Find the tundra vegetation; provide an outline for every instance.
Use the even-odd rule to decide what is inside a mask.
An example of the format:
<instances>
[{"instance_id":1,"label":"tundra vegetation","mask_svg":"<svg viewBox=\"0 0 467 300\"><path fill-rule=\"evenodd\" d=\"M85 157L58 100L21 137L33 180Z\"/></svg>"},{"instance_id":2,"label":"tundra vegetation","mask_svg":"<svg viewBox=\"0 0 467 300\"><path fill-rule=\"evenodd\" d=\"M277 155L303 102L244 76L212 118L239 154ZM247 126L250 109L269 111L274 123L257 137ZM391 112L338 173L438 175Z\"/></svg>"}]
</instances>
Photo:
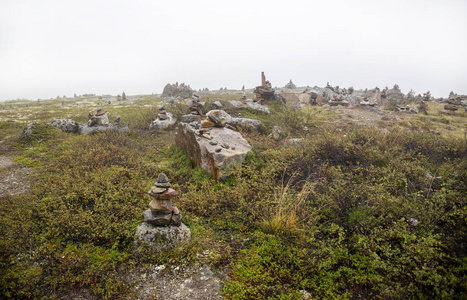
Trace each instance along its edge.
<instances>
[{"instance_id":1,"label":"tundra vegetation","mask_svg":"<svg viewBox=\"0 0 467 300\"><path fill-rule=\"evenodd\" d=\"M115 102L104 107L112 116L120 115L122 124L129 125L131 132L129 136L108 132L87 136L64 133L45 124L57 118L71 118L83 125L87 120L87 112L103 104L76 98L62 107L61 100L5 103L0 111L0 155L14 157L15 162L35 169L29 180L32 188L26 193L11 195L5 194L0 197L0 294L5 298L28 298L57 299L81 291L97 298L111 299L131 297L134 292L134 278L128 275L133 271L151 265L190 265L200 259L198 253L208 250L212 253L209 263L213 272L222 267L231 271L222 292L226 299L299 299L306 293L314 299L465 299L467 295L467 141L465 134L467 118L462 112L454 116L441 114L442 105L430 103L430 116L407 114L397 122L386 122L385 118L373 124L358 124L347 120L330 108L308 107L301 110L287 110L277 102L267 102L272 114L264 115L249 109L226 110L233 115L260 119L265 127L263 133L241 132L253 147L243 165L232 168L224 182L215 182L206 172L192 167L189 160L174 143L173 130L149 131L148 126L156 117L161 99L148 96L138 101ZM174 202L183 214L183 221L193 231L190 244L162 253L147 251L133 252L133 238L149 199L146 192L161 172L165 172L180 195ZM274 126L279 124L288 138L301 138L301 142L278 141L267 136ZM209 109L213 101L240 100L240 95L210 95L202 99ZM35 137L26 140L18 138L25 124L36 120ZM179 117L190 110L182 103L166 104L168 110Z\"/></svg>"}]
</instances>

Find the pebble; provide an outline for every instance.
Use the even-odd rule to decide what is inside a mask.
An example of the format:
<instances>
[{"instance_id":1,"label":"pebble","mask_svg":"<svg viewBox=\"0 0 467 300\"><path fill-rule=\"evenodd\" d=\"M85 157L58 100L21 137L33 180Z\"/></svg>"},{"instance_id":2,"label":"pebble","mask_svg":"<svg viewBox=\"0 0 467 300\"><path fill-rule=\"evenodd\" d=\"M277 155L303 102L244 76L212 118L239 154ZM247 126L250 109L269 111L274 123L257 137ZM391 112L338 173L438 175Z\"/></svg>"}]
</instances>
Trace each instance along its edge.
<instances>
[{"instance_id":1,"label":"pebble","mask_svg":"<svg viewBox=\"0 0 467 300\"><path fill-rule=\"evenodd\" d=\"M222 148L220 147L219 147L215 149L215 152L219 152L217 153L221 152Z\"/></svg>"}]
</instances>

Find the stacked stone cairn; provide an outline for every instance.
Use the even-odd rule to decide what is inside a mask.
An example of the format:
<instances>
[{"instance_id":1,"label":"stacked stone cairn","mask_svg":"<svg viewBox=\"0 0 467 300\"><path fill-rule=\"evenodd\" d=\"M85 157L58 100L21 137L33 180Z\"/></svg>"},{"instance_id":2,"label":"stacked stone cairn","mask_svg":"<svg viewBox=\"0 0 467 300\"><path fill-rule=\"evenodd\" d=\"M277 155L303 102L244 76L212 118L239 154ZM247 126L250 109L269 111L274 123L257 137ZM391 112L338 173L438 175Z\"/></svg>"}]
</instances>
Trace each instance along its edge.
<instances>
[{"instance_id":1,"label":"stacked stone cairn","mask_svg":"<svg viewBox=\"0 0 467 300\"><path fill-rule=\"evenodd\" d=\"M176 122L177 121L176 117L172 114L167 112L166 109L165 105L164 105L159 108L159 112L156 119L150 124L149 129L150 130L160 129L164 129L172 127Z\"/></svg>"},{"instance_id":2,"label":"stacked stone cairn","mask_svg":"<svg viewBox=\"0 0 467 300\"><path fill-rule=\"evenodd\" d=\"M193 93L192 100L188 101L186 104L190 109L192 115L202 115L202 109L204 108L205 104L205 102L200 102L200 98L198 95L194 94Z\"/></svg>"},{"instance_id":3,"label":"stacked stone cairn","mask_svg":"<svg viewBox=\"0 0 467 300\"><path fill-rule=\"evenodd\" d=\"M165 105L164 105L159 108L159 110L158 119L162 121L165 120L169 119L168 118Z\"/></svg>"},{"instance_id":4,"label":"stacked stone cairn","mask_svg":"<svg viewBox=\"0 0 467 300\"><path fill-rule=\"evenodd\" d=\"M171 225L180 226L181 224L182 216L178 208L172 205L172 199L179 194L173 189L172 189L168 178L164 173L160 173L156 182L147 193L153 198L149 204L149 209L144 212L144 221L154 226L164 226Z\"/></svg>"},{"instance_id":5,"label":"stacked stone cairn","mask_svg":"<svg viewBox=\"0 0 467 300\"><path fill-rule=\"evenodd\" d=\"M88 114L89 119L87 124L90 128L91 127L98 125L107 125L109 124L109 120L107 115L107 111L102 109L103 108L98 108L95 114L91 111Z\"/></svg>"},{"instance_id":6,"label":"stacked stone cairn","mask_svg":"<svg viewBox=\"0 0 467 300\"><path fill-rule=\"evenodd\" d=\"M260 104L264 101L270 100L274 100L276 96L275 95L275 91L272 87L271 83L268 80L267 82L266 78L263 71L261 74L261 86L257 86L254 91L255 95L255 97L254 101L260 103Z\"/></svg>"}]
</instances>

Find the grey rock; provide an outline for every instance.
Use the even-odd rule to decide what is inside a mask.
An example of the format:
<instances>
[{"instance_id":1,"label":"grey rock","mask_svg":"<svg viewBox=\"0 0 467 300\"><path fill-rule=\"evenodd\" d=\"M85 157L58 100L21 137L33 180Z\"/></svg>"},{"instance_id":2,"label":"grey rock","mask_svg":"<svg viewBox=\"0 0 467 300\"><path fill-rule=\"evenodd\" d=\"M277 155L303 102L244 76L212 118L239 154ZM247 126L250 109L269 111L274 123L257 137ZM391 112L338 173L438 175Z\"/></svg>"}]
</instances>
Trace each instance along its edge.
<instances>
[{"instance_id":1,"label":"grey rock","mask_svg":"<svg viewBox=\"0 0 467 300\"><path fill-rule=\"evenodd\" d=\"M263 131L263 127L261 121L253 119L247 118L232 118L231 122L229 124L237 128L242 128L250 131L261 132Z\"/></svg>"},{"instance_id":2,"label":"grey rock","mask_svg":"<svg viewBox=\"0 0 467 300\"><path fill-rule=\"evenodd\" d=\"M181 118L180 122L184 123L199 122L197 123L201 122L202 118L200 115L194 115L190 114L188 115L183 115Z\"/></svg>"},{"instance_id":3,"label":"grey rock","mask_svg":"<svg viewBox=\"0 0 467 300\"><path fill-rule=\"evenodd\" d=\"M258 111L265 114L270 114L270 111L268 107L260 104L258 103L256 103L251 100L246 102L247 107L251 107L250 108Z\"/></svg>"},{"instance_id":4,"label":"grey rock","mask_svg":"<svg viewBox=\"0 0 467 300\"><path fill-rule=\"evenodd\" d=\"M222 104L218 101L216 101L212 103L214 107L216 107L218 109L222 108Z\"/></svg>"},{"instance_id":5,"label":"grey rock","mask_svg":"<svg viewBox=\"0 0 467 300\"><path fill-rule=\"evenodd\" d=\"M207 113L206 112L206 117L218 126L224 127L227 123L231 123L232 118L228 113L223 110L212 110Z\"/></svg>"},{"instance_id":6,"label":"grey rock","mask_svg":"<svg viewBox=\"0 0 467 300\"><path fill-rule=\"evenodd\" d=\"M241 109L246 107L246 103L245 105L243 102L235 100L228 100L226 104L226 108L233 109Z\"/></svg>"},{"instance_id":7,"label":"grey rock","mask_svg":"<svg viewBox=\"0 0 467 300\"><path fill-rule=\"evenodd\" d=\"M159 226L153 226L147 223L144 223L138 226L135 234L134 245L136 250L144 243L149 245L156 251L161 251L170 249L181 244L189 242L191 238L191 232L189 228L183 223L179 226L167 226L163 227Z\"/></svg>"},{"instance_id":8,"label":"grey rock","mask_svg":"<svg viewBox=\"0 0 467 300\"><path fill-rule=\"evenodd\" d=\"M73 120L71 119L57 119L48 124L50 125L59 128L62 132L73 133L78 133L79 129L79 124Z\"/></svg>"},{"instance_id":9,"label":"grey rock","mask_svg":"<svg viewBox=\"0 0 467 300\"><path fill-rule=\"evenodd\" d=\"M323 92L323 97L327 99L328 100L332 100L330 99L335 98L339 95L331 89L329 88L325 88Z\"/></svg>"},{"instance_id":10,"label":"grey rock","mask_svg":"<svg viewBox=\"0 0 467 300\"><path fill-rule=\"evenodd\" d=\"M99 132L110 131L114 131L123 134L129 134L130 132L129 127L125 125L115 125L111 123L107 125L99 125L93 126L91 127L86 124L80 125L78 130L79 134L83 135L94 134Z\"/></svg>"},{"instance_id":11,"label":"grey rock","mask_svg":"<svg viewBox=\"0 0 467 300\"><path fill-rule=\"evenodd\" d=\"M172 213L157 213L149 209L144 212L144 221L154 226L162 226L169 225L171 221L172 217Z\"/></svg>"},{"instance_id":12,"label":"grey rock","mask_svg":"<svg viewBox=\"0 0 467 300\"><path fill-rule=\"evenodd\" d=\"M412 108L411 108L410 112L416 114L418 114L420 112L419 109L420 108L414 107Z\"/></svg>"}]
</instances>

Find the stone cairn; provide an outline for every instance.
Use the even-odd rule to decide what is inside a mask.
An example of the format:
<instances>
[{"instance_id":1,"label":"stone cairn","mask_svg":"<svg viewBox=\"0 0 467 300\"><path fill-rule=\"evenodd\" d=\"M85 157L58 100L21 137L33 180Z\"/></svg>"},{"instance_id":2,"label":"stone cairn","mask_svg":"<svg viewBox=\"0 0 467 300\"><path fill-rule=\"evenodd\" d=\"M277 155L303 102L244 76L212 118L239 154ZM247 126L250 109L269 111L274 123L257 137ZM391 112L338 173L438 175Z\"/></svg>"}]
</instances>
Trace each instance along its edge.
<instances>
[{"instance_id":1,"label":"stone cairn","mask_svg":"<svg viewBox=\"0 0 467 300\"><path fill-rule=\"evenodd\" d=\"M205 104L205 102L200 102L200 98L198 95L194 94L192 97L192 100L188 101L186 104L189 108L191 112L192 115L202 115L202 109L204 108Z\"/></svg>"},{"instance_id":2,"label":"stone cairn","mask_svg":"<svg viewBox=\"0 0 467 300\"><path fill-rule=\"evenodd\" d=\"M261 71L261 86L257 86L254 91L255 95L255 102L259 102L260 104L264 101L270 100L274 100L275 98L275 91L272 87L271 82L267 81L263 71L262 73Z\"/></svg>"},{"instance_id":3,"label":"stone cairn","mask_svg":"<svg viewBox=\"0 0 467 300\"><path fill-rule=\"evenodd\" d=\"M109 124L109 120L107 115L107 111L102 109L103 108L98 108L95 114L91 111L88 114L89 119L87 125L90 127L98 125L107 125Z\"/></svg>"},{"instance_id":4,"label":"stone cairn","mask_svg":"<svg viewBox=\"0 0 467 300\"><path fill-rule=\"evenodd\" d=\"M154 226L162 226L171 225L180 226L181 224L182 217L177 207L172 205L172 199L179 194L176 191L169 186L171 186L167 176L163 173L160 173L156 182L147 193L153 198L149 204L149 209L144 212L144 221Z\"/></svg>"},{"instance_id":5,"label":"stone cairn","mask_svg":"<svg viewBox=\"0 0 467 300\"><path fill-rule=\"evenodd\" d=\"M165 120L169 119L168 118L165 105L161 106L158 110L159 110L158 119L162 121Z\"/></svg>"}]
</instances>

